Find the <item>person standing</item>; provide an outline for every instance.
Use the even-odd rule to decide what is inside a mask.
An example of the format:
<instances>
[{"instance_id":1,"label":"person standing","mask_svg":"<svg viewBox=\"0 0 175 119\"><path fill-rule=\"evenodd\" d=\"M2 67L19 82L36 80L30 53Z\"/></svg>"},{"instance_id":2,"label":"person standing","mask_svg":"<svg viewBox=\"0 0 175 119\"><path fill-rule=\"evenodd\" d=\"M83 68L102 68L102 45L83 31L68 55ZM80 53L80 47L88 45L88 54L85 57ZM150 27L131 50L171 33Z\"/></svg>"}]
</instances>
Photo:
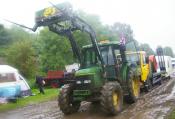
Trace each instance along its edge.
<instances>
[{"instance_id":1,"label":"person standing","mask_svg":"<svg viewBox=\"0 0 175 119\"><path fill-rule=\"evenodd\" d=\"M43 78L40 76L36 76L36 83L39 89L40 93L45 94L44 89L44 87L43 87L45 83L44 78Z\"/></svg>"}]
</instances>

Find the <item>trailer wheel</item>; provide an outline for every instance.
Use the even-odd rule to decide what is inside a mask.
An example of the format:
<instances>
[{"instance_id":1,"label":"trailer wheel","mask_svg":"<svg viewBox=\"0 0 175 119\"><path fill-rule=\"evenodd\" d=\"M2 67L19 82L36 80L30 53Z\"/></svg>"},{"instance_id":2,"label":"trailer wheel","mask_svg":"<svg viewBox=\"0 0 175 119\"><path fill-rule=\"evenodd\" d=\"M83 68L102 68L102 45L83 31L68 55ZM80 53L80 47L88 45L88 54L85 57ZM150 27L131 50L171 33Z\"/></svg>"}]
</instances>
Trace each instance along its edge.
<instances>
[{"instance_id":1,"label":"trailer wheel","mask_svg":"<svg viewBox=\"0 0 175 119\"><path fill-rule=\"evenodd\" d=\"M145 92L150 92L153 86L151 78L148 77L145 83Z\"/></svg>"},{"instance_id":2,"label":"trailer wheel","mask_svg":"<svg viewBox=\"0 0 175 119\"><path fill-rule=\"evenodd\" d=\"M132 103L136 102L140 95L140 81L137 76L134 76L134 72L132 71L130 71L128 75L128 79L127 84L128 82L128 87L129 91L128 89L129 94L125 97L126 101L126 102L131 103Z\"/></svg>"},{"instance_id":3,"label":"trailer wheel","mask_svg":"<svg viewBox=\"0 0 175 119\"><path fill-rule=\"evenodd\" d=\"M70 84L66 84L62 89L58 98L58 103L62 112L67 115L70 114L71 114L78 111L78 110L80 106L80 102L73 102L73 86Z\"/></svg>"},{"instance_id":4,"label":"trailer wheel","mask_svg":"<svg viewBox=\"0 0 175 119\"><path fill-rule=\"evenodd\" d=\"M100 103L102 108L102 111L107 114L115 115L122 111L123 101L123 94L122 89L119 83L117 82L110 82L106 83L103 87L101 91L101 99Z\"/></svg>"}]
</instances>

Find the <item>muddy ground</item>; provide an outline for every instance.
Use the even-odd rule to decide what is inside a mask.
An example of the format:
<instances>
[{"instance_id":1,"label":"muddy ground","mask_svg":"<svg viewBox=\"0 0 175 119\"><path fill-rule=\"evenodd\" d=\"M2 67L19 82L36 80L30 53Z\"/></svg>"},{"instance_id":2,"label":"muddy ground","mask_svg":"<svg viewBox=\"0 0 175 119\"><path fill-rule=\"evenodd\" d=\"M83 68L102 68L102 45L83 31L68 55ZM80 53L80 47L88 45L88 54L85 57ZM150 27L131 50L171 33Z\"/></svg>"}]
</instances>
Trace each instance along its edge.
<instances>
[{"instance_id":1,"label":"muddy ground","mask_svg":"<svg viewBox=\"0 0 175 119\"><path fill-rule=\"evenodd\" d=\"M100 110L100 106L98 104L94 105L90 103L86 102L83 102L80 109L77 113L67 116L66 116L62 113L58 107L57 102L56 100L34 105L32 105L22 108L6 112L0 113L0 119L166 119L168 114L175 108L175 78L172 79L164 82L163 83L163 84L154 88L151 92L142 95L139 100L135 103L131 105L129 105L125 104L124 109L121 113L116 116L112 117L107 116L103 114Z\"/></svg>"}]
</instances>

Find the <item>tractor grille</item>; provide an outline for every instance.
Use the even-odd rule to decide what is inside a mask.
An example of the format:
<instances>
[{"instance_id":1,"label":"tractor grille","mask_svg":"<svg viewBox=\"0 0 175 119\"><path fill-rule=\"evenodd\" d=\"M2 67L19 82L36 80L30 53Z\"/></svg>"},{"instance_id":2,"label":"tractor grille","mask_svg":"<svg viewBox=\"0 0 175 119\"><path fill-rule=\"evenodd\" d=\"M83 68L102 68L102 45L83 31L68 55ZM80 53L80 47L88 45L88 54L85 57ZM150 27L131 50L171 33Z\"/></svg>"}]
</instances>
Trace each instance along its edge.
<instances>
[{"instance_id":1,"label":"tractor grille","mask_svg":"<svg viewBox=\"0 0 175 119\"><path fill-rule=\"evenodd\" d=\"M77 95L80 96L78 95L85 96L90 95L90 91L88 90L74 90L73 92L73 96L74 94L75 96Z\"/></svg>"},{"instance_id":2,"label":"tractor grille","mask_svg":"<svg viewBox=\"0 0 175 119\"><path fill-rule=\"evenodd\" d=\"M76 80L82 80L80 81L86 80L90 80L90 76L80 76L76 77Z\"/></svg>"},{"instance_id":3,"label":"tractor grille","mask_svg":"<svg viewBox=\"0 0 175 119\"><path fill-rule=\"evenodd\" d=\"M90 76L79 76L77 77L76 78L76 89L79 90L84 90L89 89L91 85L92 77Z\"/></svg>"}]
</instances>

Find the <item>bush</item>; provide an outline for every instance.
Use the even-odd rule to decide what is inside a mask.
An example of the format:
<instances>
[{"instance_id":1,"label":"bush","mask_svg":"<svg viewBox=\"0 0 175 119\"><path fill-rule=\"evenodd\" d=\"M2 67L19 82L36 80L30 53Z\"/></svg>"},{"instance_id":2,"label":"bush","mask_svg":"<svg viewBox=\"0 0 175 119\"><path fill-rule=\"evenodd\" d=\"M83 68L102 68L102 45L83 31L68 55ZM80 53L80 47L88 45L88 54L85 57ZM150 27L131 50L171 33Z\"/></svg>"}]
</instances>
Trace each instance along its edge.
<instances>
[{"instance_id":1,"label":"bush","mask_svg":"<svg viewBox=\"0 0 175 119\"><path fill-rule=\"evenodd\" d=\"M9 46L8 50L7 48L6 56L8 63L18 69L19 69L19 70L23 75L27 77L31 77L35 76L37 69L37 63L36 59L35 52L34 48L32 46L32 42L29 40L22 40L22 42L20 41L18 41Z\"/></svg>"}]
</instances>

